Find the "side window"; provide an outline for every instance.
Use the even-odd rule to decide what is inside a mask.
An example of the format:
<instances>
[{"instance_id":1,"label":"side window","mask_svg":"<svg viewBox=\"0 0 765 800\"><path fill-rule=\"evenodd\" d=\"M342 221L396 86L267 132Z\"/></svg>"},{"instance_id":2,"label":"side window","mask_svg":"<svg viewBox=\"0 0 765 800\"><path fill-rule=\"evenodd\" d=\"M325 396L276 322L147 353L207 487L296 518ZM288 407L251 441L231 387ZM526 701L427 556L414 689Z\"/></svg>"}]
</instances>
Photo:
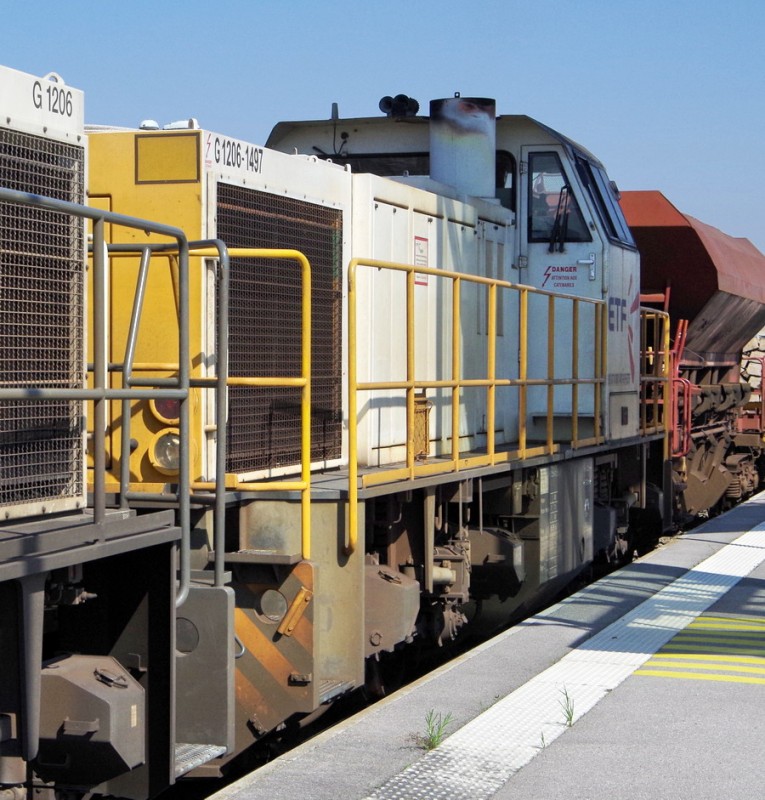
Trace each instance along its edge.
<instances>
[{"instance_id":1,"label":"side window","mask_svg":"<svg viewBox=\"0 0 765 800\"><path fill-rule=\"evenodd\" d=\"M516 170L516 164L515 159L512 154L504 150L496 150L496 195L502 205L513 211L516 210L515 182Z\"/></svg>"},{"instance_id":2,"label":"side window","mask_svg":"<svg viewBox=\"0 0 765 800\"><path fill-rule=\"evenodd\" d=\"M618 203L618 193L601 168L593 166L582 158L577 157L577 168L583 183L594 203L609 238L635 248L634 240Z\"/></svg>"},{"instance_id":3,"label":"side window","mask_svg":"<svg viewBox=\"0 0 765 800\"><path fill-rule=\"evenodd\" d=\"M529 154L529 186L528 207L529 211L528 238L530 242L549 242L552 248L555 243L591 241L591 236L569 182L564 172L558 154L544 152Z\"/></svg>"}]
</instances>

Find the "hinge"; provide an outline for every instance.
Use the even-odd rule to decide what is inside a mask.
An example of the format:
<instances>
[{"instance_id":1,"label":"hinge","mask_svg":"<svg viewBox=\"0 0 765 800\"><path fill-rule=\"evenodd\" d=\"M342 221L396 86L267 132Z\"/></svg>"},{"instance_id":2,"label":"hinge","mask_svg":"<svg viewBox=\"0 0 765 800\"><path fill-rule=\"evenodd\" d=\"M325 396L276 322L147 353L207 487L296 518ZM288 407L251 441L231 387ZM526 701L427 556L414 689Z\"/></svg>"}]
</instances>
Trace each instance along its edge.
<instances>
[{"instance_id":1,"label":"hinge","mask_svg":"<svg viewBox=\"0 0 765 800\"><path fill-rule=\"evenodd\" d=\"M276 631L283 636L291 636L296 626L302 617L313 596L313 592L308 589L305 586L301 586L296 595L288 610Z\"/></svg>"},{"instance_id":2,"label":"hinge","mask_svg":"<svg viewBox=\"0 0 765 800\"><path fill-rule=\"evenodd\" d=\"M523 175L527 173L528 171L528 162L524 161L520 161L519 164L519 174Z\"/></svg>"}]
</instances>

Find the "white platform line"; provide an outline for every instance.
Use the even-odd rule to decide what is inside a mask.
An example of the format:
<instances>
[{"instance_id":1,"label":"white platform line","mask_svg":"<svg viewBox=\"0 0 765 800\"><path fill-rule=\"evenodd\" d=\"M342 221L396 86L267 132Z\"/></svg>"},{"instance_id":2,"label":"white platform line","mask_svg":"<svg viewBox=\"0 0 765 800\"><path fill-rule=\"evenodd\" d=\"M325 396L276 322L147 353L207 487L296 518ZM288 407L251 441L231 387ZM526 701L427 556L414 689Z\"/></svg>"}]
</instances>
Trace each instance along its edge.
<instances>
[{"instance_id":1,"label":"white platform line","mask_svg":"<svg viewBox=\"0 0 765 800\"><path fill-rule=\"evenodd\" d=\"M479 800L490 797L516 772L622 682L681 630L718 600L738 582L765 560L765 526L764 522L735 540L660 591L464 726L432 751L368 796L367 800Z\"/></svg>"}]
</instances>

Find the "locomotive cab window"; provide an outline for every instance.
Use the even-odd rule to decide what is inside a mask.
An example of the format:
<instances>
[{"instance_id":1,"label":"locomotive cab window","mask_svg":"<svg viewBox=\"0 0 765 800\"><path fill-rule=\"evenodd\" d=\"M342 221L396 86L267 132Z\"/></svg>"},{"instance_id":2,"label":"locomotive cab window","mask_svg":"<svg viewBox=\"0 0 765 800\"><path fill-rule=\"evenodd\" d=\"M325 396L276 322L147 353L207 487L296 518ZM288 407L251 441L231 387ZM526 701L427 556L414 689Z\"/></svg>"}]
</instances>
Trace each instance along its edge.
<instances>
[{"instance_id":1,"label":"locomotive cab window","mask_svg":"<svg viewBox=\"0 0 765 800\"><path fill-rule=\"evenodd\" d=\"M528 229L529 242L584 242L591 241L591 236L558 155L551 152L538 152L529 154L528 211L529 220Z\"/></svg>"},{"instance_id":2,"label":"locomotive cab window","mask_svg":"<svg viewBox=\"0 0 765 800\"><path fill-rule=\"evenodd\" d=\"M516 172L516 161L512 154L505 150L496 150L496 195L502 205L513 211L516 211L516 194L515 190Z\"/></svg>"},{"instance_id":3,"label":"locomotive cab window","mask_svg":"<svg viewBox=\"0 0 765 800\"><path fill-rule=\"evenodd\" d=\"M608 180L607 176L603 169L594 165L579 156L577 162L577 170L584 185L591 198L605 229L609 239L632 248L636 247L634 240L618 201L619 196L614 184Z\"/></svg>"}]
</instances>

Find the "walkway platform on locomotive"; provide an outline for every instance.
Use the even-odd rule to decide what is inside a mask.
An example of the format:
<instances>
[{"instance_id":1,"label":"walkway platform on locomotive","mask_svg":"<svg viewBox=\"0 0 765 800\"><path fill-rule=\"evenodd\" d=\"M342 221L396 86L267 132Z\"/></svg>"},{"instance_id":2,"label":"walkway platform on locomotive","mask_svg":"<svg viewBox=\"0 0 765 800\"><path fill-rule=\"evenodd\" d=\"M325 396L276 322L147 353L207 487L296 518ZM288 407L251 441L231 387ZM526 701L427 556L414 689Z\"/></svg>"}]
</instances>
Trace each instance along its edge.
<instances>
[{"instance_id":1,"label":"walkway platform on locomotive","mask_svg":"<svg viewBox=\"0 0 765 800\"><path fill-rule=\"evenodd\" d=\"M556 604L216 794L217 800L256 800L278 798L352 798L426 800L479 800L483 798L663 798L718 798L759 796L765 775L761 752L765 723L765 494L760 495ZM429 713L451 718L441 745L426 753L420 745Z\"/></svg>"}]
</instances>

